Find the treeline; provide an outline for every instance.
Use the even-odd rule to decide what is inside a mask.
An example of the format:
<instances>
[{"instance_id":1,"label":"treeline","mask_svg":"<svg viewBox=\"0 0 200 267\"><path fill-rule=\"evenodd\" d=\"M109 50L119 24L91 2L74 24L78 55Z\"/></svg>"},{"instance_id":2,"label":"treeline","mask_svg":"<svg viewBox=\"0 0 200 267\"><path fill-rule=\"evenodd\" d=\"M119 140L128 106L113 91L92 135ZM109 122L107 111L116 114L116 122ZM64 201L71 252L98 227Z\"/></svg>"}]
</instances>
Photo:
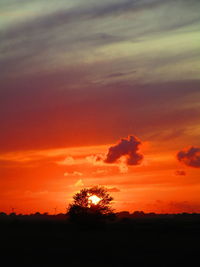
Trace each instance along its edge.
<instances>
[{"instance_id":1,"label":"treeline","mask_svg":"<svg viewBox=\"0 0 200 267\"><path fill-rule=\"evenodd\" d=\"M127 211L123 211L121 212L113 213L113 215L110 219L114 221L133 219L152 219L150 218L165 219L183 219L183 218L187 219L191 219L191 218L200 220L200 214L198 213L187 213L167 214L169 213L161 214L156 213L150 212L152 213L146 213L142 211L135 211L131 213ZM0 221L11 221L15 220L30 221L66 221L70 218L68 214L61 213L54 215L48 214L47 212L43 213L35 212L37 213L29 214L17 214L13 212L9 214L2 212L0 212Z\"/></svg>"}]
</instances>

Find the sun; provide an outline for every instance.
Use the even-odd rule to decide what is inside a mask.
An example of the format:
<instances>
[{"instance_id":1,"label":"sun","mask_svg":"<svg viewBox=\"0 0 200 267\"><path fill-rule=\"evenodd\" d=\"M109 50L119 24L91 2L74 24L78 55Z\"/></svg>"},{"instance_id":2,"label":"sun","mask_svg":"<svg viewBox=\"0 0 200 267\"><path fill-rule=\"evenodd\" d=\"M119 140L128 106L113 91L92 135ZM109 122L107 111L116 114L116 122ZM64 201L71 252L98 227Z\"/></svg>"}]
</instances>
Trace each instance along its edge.
<instances>
[{"instance_id":1,"label":"sun","mask_svg":"<svg viewBox=\"0 0 200 267\"><path fill-rule=\"evenodd\" d=\"M91 204L96 205L101 201L101 197L100 199L99 197L95 195L92 195L88 197L88 203Z\"/></svg>"}]
</instances>

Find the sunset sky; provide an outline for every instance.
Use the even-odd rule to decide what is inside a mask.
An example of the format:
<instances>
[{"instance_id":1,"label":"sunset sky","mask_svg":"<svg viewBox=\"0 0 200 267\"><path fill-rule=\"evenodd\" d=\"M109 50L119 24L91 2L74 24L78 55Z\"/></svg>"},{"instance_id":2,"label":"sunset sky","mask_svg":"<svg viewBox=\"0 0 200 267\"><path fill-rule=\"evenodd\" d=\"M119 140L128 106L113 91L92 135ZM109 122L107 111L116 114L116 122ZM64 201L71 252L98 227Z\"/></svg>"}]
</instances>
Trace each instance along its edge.
<instances>
[{"instance_id":1,"label":"sunset sky","mask_svg":"<svg viewBox=\"0 0 200 267\"><path fill-rule=\"evenodd\" d=\"M200 27L200 0L33 0L0 0L0 210L9 213L13 210L17 213L50 212L65 212L74 193L85 187L96 185L106 186L113 197L116 211L126 210L130 211L141 210L148 212L200 212Z\"/></svg>"}]
</instances>

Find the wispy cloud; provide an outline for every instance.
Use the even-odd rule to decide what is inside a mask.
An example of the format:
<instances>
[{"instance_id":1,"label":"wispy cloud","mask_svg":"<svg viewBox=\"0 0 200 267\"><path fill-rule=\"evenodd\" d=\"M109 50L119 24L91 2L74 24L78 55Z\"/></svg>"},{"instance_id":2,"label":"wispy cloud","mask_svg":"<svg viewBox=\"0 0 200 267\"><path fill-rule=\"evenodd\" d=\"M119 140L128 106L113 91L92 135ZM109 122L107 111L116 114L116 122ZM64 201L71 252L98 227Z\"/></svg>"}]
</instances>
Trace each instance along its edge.
<instances>
[{"instance_id":1,"label":"wispy cloud","mask_svg":"<svg viewBox=\"0 0 200 267\"><path fill-rule=\"evenodd\" d=\"M120 189L116 187L108 187L107 190L109 192L115 193L120 192Z\"/></svg>"},{"instance_id":2,"label":"wispy cloud","mask_svg":"<svg viewBox=\"0 0 200 267\"><path fill-rule=\"evenodd\" d=\"M98 49L108 45L117 44L122 45L125 41L125 47L122 46L122 53L125 48L129 44L127 48L131 48L137 49L137 54L132 54L135 57L134 64L138 61L138 53L144 55L144 50L139 51L137 46L133 47L133 42L140 42L141 47L147 42L146 38L160 42L160 35L170 36L173 31L180 30L180 32L176 32L176 37L184 31L188 31L188 27L199 24L199 19L198 13L199 7L199 2L194 0L188 6L188 1L165 1L159 0L143 1L125 0L127 1L116 0L99 2L86 0L73 2L73 4L68 1L60 1L59 4L55 0L50 0L47 8L43 1L23 1L13 1L1 2L0 7L5 10L24 10L24 19L22 13L19 19L4 27L0 35L1 41L1 60L4 66L0 72L9 75L13 69L18 74L20 65L20 71L24 74L28 72L37 72L38 67L50 70L56 61L60 69L66 68L66 60L70 65L74 62L83 64L86 57L91 59L91 50L95 55L102 54L106 60L107 55ZM172 57L177 59L179 54L176 45L171 52L168 45L168 50L164 48L168 58L173 51L176 50ZM145 55L147 60L153 69L155 65L155 57ZM120 59L120 69L116 71L120 73L124 64L122 59ZM32 16L25 16L30 10L34 10ZM163 60L164 55L160 54L156 61ZM111 61L117 56L117 52L113 54ZM187 55L191 55L192 49L187 51ZM155 55L156 51L151 50L150 53ZM129 49L129 54L133 52ZM147 45L151 48L151 44ZM144 60L144 57L139 60ZM90 30L85 31L86 28Z\"/></svg>"},{"instance_id":3,"label":"wispy cloud","mask_svg":"<svg viewBox=\"0 0 200 267\"><path fill-rule=\"evenodd\" d=\"M65 177L70 176L70 177L73 176L83 176L83 173L81 172L75 171L71 173L67 172L65 172L64 175Z\"/></svg>"},{"instance_id":4,"label":"wispy cloud","mask_svg":"<svg viewBox=\"0 0 200 267\"><path fill-rule=\"evenodd\" d=\"M70 165L74 165L75 163L75 161L73 157L66 157L64 160L58 161L57 162L58 165L67 165L65 166Z\"/></svg>"},{"instance_id":5,"label":"wispy cloud","mask_svg":"<svg viewBox=\"0 0 200 267\"><path fill-rule=\"evenodd\" d=\"M76 187L80 187L84 186L84 183L82 179L78 180L74 185Z\"/></svg>"}]
</instances>

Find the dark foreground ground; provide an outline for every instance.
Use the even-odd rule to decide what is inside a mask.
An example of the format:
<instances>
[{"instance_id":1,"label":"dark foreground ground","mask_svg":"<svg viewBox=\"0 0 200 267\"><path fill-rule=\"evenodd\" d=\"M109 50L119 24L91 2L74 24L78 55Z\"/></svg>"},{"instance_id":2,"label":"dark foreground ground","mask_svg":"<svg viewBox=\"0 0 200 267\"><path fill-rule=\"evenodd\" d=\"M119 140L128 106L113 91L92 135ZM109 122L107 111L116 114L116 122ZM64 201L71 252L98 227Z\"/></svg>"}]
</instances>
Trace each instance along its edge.
<instances>
[{"instance_id":1,"label":"dark foreground ground","mask_svg":"<svg viewBox=\"0 0 200 267\"><path fill-rule=\"evenodd\" d=\"M96 267L101 266L169 266L200 266L200 215L186 215L146 217L116 219L113 221L104 223L100 225L75 225L68 222L63 216L59 217L49 216L44 217L42 216L1 216L0 221L0 249L2 266L25 266L29 267L36 266L92 266Z\"/></svg>"}]
</instances>

